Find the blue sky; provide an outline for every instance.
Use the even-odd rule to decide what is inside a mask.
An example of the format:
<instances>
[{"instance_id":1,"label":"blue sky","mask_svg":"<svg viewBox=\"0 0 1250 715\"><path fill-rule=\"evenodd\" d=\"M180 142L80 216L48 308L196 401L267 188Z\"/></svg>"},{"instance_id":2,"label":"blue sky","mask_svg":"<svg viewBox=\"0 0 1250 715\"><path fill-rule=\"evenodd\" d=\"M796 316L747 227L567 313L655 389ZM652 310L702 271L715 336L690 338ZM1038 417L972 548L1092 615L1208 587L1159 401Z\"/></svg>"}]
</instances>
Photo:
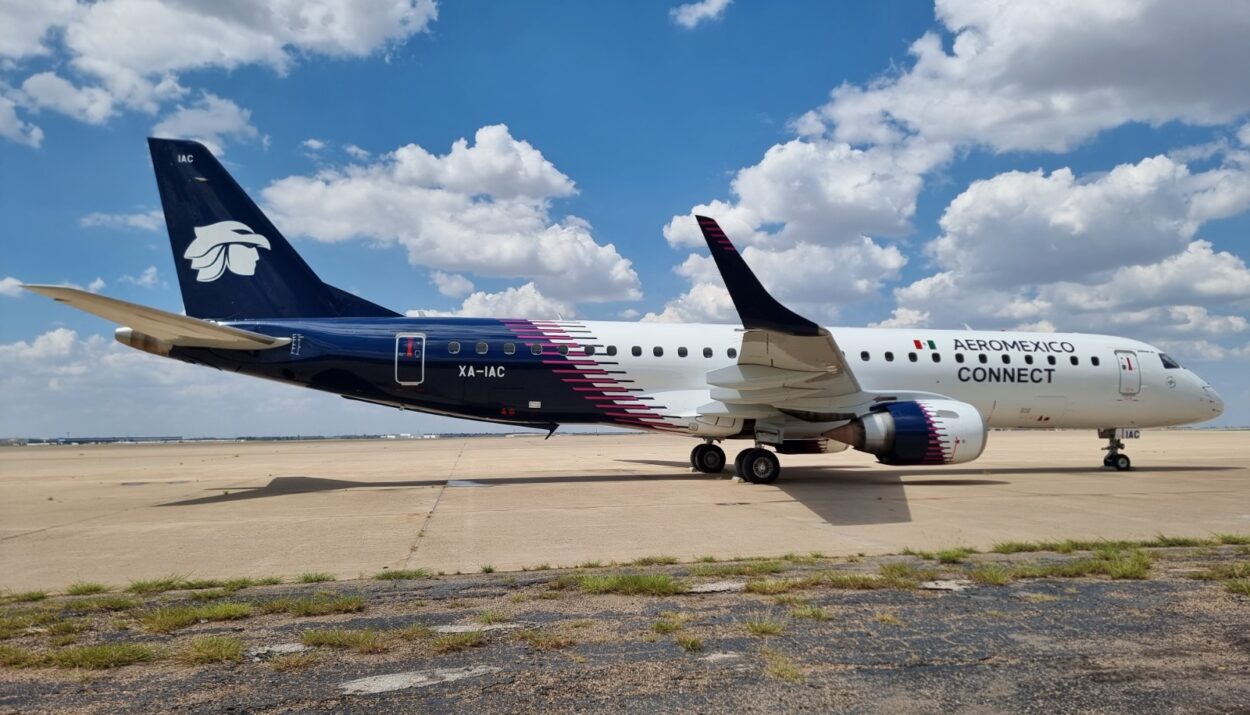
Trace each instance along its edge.
<instances>
[{"instance_id":1,"label":"blue sky","mask_svg":"<svg viewBox=\"0 0 1250 715\"><path fill-rule=\"evenodd\" d=\"M689 214L698 209L719 217L776 294L803 312L832 324L1058 330L1122 334L1162 345L1215 384L1230 405L1222 424L1250 424L1250 127L1249 10L1229 3L1199 3L1180 12L1169 2L1033 3L999 10L982 3L690 3L540 3L375 2L229 5L213 8L148 0L104 0L92 6L57 0L0 9L0 366L5 396L0 435L334 433L458 428L445 419L392 413L288 388L169 365L114 345L105 323L15 289L16 282L66 282L173 311L182 308L143 137L156 133L206 139L325 280L397 310L590 318L731 321L733 311L702 253Z\"/></svg>"}]
</instances>

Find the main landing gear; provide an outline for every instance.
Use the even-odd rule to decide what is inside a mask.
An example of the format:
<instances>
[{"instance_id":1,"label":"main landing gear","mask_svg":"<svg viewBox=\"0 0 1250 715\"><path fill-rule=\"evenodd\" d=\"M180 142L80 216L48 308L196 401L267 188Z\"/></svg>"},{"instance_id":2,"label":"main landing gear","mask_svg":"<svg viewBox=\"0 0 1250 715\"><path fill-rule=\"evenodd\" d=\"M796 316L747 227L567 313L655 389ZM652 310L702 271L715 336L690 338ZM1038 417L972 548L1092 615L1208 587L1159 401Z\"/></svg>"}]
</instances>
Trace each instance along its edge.
<instances>
[{"instance_id":1,"label":"main landing gear","mask_svg":"<svg viewBox=\"0 0 1250 715\"><path fill-rule=\"evenodd\" d=\"M780 474L780 465L777 456L767 449L756 447L743 450L737 456L734 463L734 473L750 482L758 484L769 484L775 482ZM725 452L718 445L708 442L700 444L693 448L690 457L691 466L698 472L713 474L723 472L726 462Z\"/></svg>"},{"instance_id":2,"label":"main landing gear","mask_svg":"<svg viewBox=\"0 0 1250 715\"><path fill-rule=\"evenodd\" d=\"M1131 467L1131 461L1128 455L1119 452L1126 447L1115 429L1099 430L1099 437L1108 440L1108 446L1103 448L1107 453L1103 461L1103 466L1107 468L1114 468L1118 471L1128 471Z\"/></svg>"},{"instance_id":3,"label":"main landing gear","mask_svg":"<svg viewBox=\"0 0 1250 715\"><path fill-rule=\"evenodd\" d=\"M726 456L723 450L716 445L709 442L697 445L692 451L690 457L691 466L699 472L712 474L723 472L726 462Z\"/></svg>"}]
</instances>

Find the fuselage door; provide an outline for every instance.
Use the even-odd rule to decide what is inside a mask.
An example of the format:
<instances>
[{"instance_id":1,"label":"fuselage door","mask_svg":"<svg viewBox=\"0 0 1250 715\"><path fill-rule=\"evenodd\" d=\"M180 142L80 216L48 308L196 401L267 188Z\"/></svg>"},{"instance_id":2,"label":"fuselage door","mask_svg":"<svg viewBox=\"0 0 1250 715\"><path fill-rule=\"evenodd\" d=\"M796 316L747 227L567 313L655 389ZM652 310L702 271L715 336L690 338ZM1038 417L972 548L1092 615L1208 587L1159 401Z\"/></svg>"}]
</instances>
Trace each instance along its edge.
<instances>
[{"instance_id":1,"label":"fuselage door","mask_svg":"<svg viewBox=\"0 0 1250 715\"><path fill-rule=\"evenodd\" d=\"M411 386L420 385L424 379L424 361L425 335L421 333L401 333L396 335L395 352L395 379L398 384Z\"/></svg>"},{"instance_id":2,"label":"fuselage door","mask_svg":"<svg viewBox=\"0 0 1250 715\"><path fill-rule=\"evenodd\" d=\"M1119 368L1120 388L1120 394L1127 396L1136 396L1141 390L1141 378L1140 367L1137 354L1133 351L1119 350L1116 353Z\"/></svg>"}]
</instances>

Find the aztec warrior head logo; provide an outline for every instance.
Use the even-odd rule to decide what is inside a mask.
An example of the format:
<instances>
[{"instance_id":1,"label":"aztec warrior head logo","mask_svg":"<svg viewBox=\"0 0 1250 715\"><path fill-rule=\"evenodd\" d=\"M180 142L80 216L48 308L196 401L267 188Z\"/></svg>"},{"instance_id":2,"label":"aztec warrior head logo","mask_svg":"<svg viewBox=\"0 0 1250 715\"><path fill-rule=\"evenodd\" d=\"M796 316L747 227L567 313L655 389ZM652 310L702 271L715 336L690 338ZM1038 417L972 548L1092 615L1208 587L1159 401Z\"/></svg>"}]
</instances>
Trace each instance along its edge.
<instances>
[{"instance_id":1,"label":"aztec warrior head logo","mask_svg":"<svg viewBox=\"0 0 1250 715\"><path fill-rule=\"evenodd\" d=\"M211 282L217 280L227 271L243 276L253 276L259 259L257 247L269 250L271 245L265 237L255 233L247 225L234 221L224 221L194 229L196 237L187 248L182 256L190 261L191 268L197 271L197 282Z\"/></svg>"}]
</instances>

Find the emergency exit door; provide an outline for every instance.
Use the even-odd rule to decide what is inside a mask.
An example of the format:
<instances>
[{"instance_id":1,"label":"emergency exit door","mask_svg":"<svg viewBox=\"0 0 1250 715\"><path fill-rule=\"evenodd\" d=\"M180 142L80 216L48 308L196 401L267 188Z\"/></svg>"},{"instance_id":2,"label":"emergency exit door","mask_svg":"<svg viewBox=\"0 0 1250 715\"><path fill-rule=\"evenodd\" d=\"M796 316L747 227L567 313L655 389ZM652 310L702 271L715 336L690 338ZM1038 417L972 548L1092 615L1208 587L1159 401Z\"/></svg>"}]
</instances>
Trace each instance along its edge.
<instances>
[{"instance_id":1,"label":"emergency exit door","mask_svg":"<svg viewBox=\"0 0 1250 715\"><path fill-rule=\"evenodd\" d=\"M420 385L424 379L424 359L425 335L418 333L401 333L396 336L395 349L395 381L402 385Z\"/></svg>"},{"instance_id":2,"label":"emergency exit door","mask_svg":"<svg viewBox=\"0 0 1250 715\"><path fill-rule=\"evenodd\" d=\"M1141 384L1141 378L1140 367L1137 354L1133 351L1126 351L1122 350L1116 352L1119 369L1120 385L1120 393L1125 396L1135 396L1140 392Z\"/></svg>"}]
</instances>

